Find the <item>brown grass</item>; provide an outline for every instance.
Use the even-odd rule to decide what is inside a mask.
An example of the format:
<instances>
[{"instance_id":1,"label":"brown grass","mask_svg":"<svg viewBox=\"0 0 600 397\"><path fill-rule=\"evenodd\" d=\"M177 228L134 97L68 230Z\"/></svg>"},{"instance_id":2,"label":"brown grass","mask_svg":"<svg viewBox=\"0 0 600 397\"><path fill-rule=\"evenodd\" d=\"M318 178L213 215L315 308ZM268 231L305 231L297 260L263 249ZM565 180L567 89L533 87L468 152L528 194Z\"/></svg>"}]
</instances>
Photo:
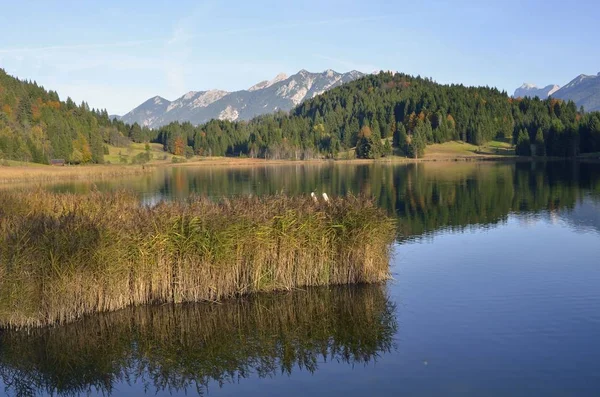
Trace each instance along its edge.
<instances>
[{"instance_id":1,"label":"brown grass","mask_svg":"<svg viewBox=\"0 0 600 397\"><path fill-rule=\"evenodd\" d=\"M238 198L217 203L196 196L185 202L165 202L153 207L142 207L137 199L126 193L93 193L85 196L38 191L34 193L0 192L0 327L27 327L69 322L87 313L116 310L132 305L169 302L214 301L233 296L262 291L286 290L306 286L381 282L387 278L390 249L395 233L393 221L365 198L333 198L330 203L315 204L310 198L278 196L259 198Z\"/></svg>"},{"instance_id":2,"label":"brown grass","mask_svg":"<svg viewBox=\"0 0 600 397\"><path fill-rule=\"evenodd\" d=\"M130 175L140 175L151 171L155 168L151 166L132 166L104 165L56 166L45 166L41 165L35 166L29 166L19 165L17 166L0 166L0 184L6 183L33 182L47 182L63 180L79 180L104 179Z\"/></svg>"}]
</instances>

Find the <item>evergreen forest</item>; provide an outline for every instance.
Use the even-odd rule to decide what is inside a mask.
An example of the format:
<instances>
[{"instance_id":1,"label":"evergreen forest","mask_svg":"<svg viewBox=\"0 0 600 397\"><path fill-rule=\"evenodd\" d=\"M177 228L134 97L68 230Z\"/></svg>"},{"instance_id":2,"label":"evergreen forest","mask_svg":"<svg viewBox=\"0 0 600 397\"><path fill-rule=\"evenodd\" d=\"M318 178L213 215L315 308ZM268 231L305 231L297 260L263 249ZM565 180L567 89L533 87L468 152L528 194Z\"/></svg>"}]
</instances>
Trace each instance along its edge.
<instances>
[{"instance_id":1,"label":"evergreen forest","mask_svg":"<svg viewBox=\"0 0 600 397\"><path fill-rule=\"evenodd\" d=\"M198 126L185 122L173 122L154 131L136 124L128 125L116 119L111 120L106 110L91 109L85 101L78 105L69 98L62 102L55 91L48 91L34 82L16 79L0 69L0 159L47 163L52 159L64 159L70 163L102 163L108 145L125 147L132 142L159 142L167 152L180 156L241 156L272 159L336 158L341 153L353 151L358 158L377 158L395 153L415 158L423 157L426 144L461 141L480 146L492 140L502 140L514 143L517 155L530 156L574 157L587 153L600 152L600 112L585 112L573 103L551 98L512 98L497 88L439 84L428 78L382 72L375 75L369 75L326 92L303 103L288 113L281 112L257 117L248 122L241 121L213 120Z\"/></svg>"}]
</instances>

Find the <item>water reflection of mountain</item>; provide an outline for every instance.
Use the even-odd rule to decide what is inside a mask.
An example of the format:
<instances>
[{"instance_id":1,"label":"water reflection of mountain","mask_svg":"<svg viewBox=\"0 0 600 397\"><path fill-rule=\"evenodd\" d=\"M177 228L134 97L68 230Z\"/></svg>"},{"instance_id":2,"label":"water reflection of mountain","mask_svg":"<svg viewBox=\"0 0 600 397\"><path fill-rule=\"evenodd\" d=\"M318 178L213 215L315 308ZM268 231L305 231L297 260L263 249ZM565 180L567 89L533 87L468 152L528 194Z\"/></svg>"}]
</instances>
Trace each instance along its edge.
<instances>
[{"instance_id":1,"label":"water reflection of mountain","mask_svg":"<svg viewBox=\"0 0 600 397\"><path fill-rule=\"evenodd\" d=\"M330 164L292 163L285 165L232 168L228 167L188 167L163 169L154 174L132 179L103 182L96 187L102 190L133 188L150 203L162 198L171 199L182 199L194 193L217 198L225 196L275 194L281 192L294 195L308 194L312 191L325 192L331 195L364 194L375 197L379 205L398 217L398 240L432 234L441 229L461 230L467 227L490 227L507 220L510 214L541 214L547 211L573 209L578 201L585 197L592 201L600 198L600 163L552 162L484 163L448 162L395 165L382 163L368 164ZM56 187L54 189L87 192L92 186L75 183Z\"/></svg>"},{"instance_id":2,"label":"water reflection of mountain","mask_svg":"<svg viewBox=\"0 0 600 397\"><path fill-rule=\"evenodd\" d=\"M391 349L396 328L395 310L381 284L350 287L316 288L290 293L258 295L222 304L195 304L152 306L132 308L112 313L89 316L76 323L60 327L22 331L0 331L0 389L11 395L76 395L117 393L120 385L143 384L149 393L190 391L203 394L207 385L213 382L223 385L252 376L264 377L279 376L296 371L317 371L322 360L353 364L370 362Z\"/></svg>"}]
</instances>

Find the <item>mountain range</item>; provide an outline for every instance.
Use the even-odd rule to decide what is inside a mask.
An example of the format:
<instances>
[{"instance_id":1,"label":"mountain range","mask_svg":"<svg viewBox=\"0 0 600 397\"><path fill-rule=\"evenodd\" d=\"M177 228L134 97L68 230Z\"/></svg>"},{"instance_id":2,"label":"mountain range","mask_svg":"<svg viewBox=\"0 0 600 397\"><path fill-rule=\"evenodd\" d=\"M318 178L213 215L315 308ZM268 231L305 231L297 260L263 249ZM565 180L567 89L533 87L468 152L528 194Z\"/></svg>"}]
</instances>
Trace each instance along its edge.
<instances>
[{"instance_id":1,"label":"mountain range","mask_svg":"<svg viewBox=\"0 0 600 397\"><path fill-rule=\"evenodd\" d=\"M244 90L231 92L215 89L204 91L191 91L172 101L159 96L152 97L123 116L113 116L128 124L136 123L151 128L157 128L175 121L188 121L195 125L201 124L212 119L233 120L249 120L253 117L278 111L288 111L304 101L314 97L332 88L364 76L362 72L354 71L339 73L330 69L320 73L312 73L303 69L291 76L282 73L269 80L262 81ZM541 88L529 83L525 83L514 91L514 97L539 97L544 99L550 96L565 100L573 100L578 107L582 106L587 111L600 111L600 72L596 75L581 74L564 86L551 84Z\"/></svg>"},{"instance_id":2,"label":"mountain range","mask_svg":"<svg viewBox=\"0 0 600 397\"><path fill-rule=\"evenodd\" d=\"M271 80L262 81L244 90L232 92L215 89L207 91L191 91L172 102L158 95L149 99L128 113L118 119L129 124L137 123L150 128L157 128L175 121L188 121L195 125L203 123L212 119L241 120L249 120L256 116L281 110L288 111L305 100L312 98L332 88L364 76L362 72L354 71L339 73L330 69L320 73L313 73L303 70L291 76L279 74Z\"/></svg>"},{"instance_id":3,"label":"mountain range","mask_svg":"<svg viewBox=\"0 0 600 397\"><path fill-rule=\"evenodd\" d=\"M537 96L543 99L550 97L566 100L573 100L579 108L581 106L587 111L600 111L600 72L596 75L589 75L581 74L561 88L557 85L549 85L543 88L539 88L533 84L526 83L515 90L514 97L533 97Z\"/></svg>"}]
</instances>

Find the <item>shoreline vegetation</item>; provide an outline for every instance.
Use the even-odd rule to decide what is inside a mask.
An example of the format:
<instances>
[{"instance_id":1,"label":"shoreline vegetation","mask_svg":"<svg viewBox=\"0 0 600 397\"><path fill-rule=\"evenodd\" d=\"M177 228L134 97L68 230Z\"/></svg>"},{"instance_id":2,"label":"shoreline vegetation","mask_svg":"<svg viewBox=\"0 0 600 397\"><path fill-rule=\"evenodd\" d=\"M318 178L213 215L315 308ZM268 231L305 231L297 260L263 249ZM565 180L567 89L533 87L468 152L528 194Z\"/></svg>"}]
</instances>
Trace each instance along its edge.
<instances>
[{"instance_id":1,"label":"shoreline vegetation","mask_svg":"<svg viewBox=\"0 0 600 397\"><path fill-rule=\"evenodd\" d=\"M151 172L159 167L200 166L246 166L300 164L316 164L333 162L354 164L371 163L391 163L396 164L421 162L454 161L527 161L532 158L515 156L506 148L500 148L497 152L493 146L489 146L482 148L463 142L449 142L442 144L430 145L426 150L424 157L417 159L396 155L375 159L357 159L341 155L334 159L316 159L306 160L272 159L241 157L229 157L223 156L201 157L197 156L187 160L183 158L173 161L173 157L168 160L153 160L145 164L124 164L112 163L100 165L71 165L60 167L24 162L0 160L0 184L8 184L24 182L45 182L75 180L98 180L117 177L142 175ZM155 147L151 157L161 158Z\"/></svg>"},{"instance_id":2,"label":"shoreline vegetation","mask_svg":"<svg viewBox=\"0 0 600 397\"><path fill-rule=\"evenodd\" d=\"M153 160L145 164L98 164L55 166L24 162L0 160L0 185L13 185L21 183L47 183L63 181L92 180L100 180L118 177L138 176L150 173L160 168L177 167L204 167L209 166L244 167L299 164L370 164L374 163L391 164L406 164L436 162L504 162L553 161L595 161L600 160L600 153L587 153L571 159L567 159L563 157L552 157L518 156L514 155L514 148L490 145L481 147L458 141L427 146L424 157L417 158L395 155L374 159L368 159L346 158L342 155L334 159L311 159L307 160L273 159L221 156L203 157L197 156L190 159L181 158L176 161Z\"/></svg>"},{"instance_id":3,"label":"shoreline vegetation","mask_svg":"<svg viewBox=\"0 0 600 397\"><path fill-rule=\"evenodd\" d=\"M395 222L368 198L351 196L315 202L309 197L289 197L281 195L258 198L238 197L215 202L202 197L191 197L185 201L162 202L154 206L143 206L137 198L127 192L107 193L95 192L85 195L51 193L40 190L34 193L23 191L8 191L0 194L0 328L26 328L68 323L90 313L113 311L127 307L155 303L212 302L247 294L325 285L375 283L389 279L389 260L395 235Z\"/></svg>"},{"instance_id":4,"label":"shoreline vegetation","mask_svg":"<svg viewBox=\"0 0 600 397\"><path fill-rule=\"evenodd\" d=\"M9 184L25 182L31 183L36 182L42 183L46 182L76 180L98 180L117 177L141 175L152 171L155 166L123 165L92 165L54 166L25 163L14 163L9 166L0 166L0 184Z\"/></svg>"}]
</instances>

